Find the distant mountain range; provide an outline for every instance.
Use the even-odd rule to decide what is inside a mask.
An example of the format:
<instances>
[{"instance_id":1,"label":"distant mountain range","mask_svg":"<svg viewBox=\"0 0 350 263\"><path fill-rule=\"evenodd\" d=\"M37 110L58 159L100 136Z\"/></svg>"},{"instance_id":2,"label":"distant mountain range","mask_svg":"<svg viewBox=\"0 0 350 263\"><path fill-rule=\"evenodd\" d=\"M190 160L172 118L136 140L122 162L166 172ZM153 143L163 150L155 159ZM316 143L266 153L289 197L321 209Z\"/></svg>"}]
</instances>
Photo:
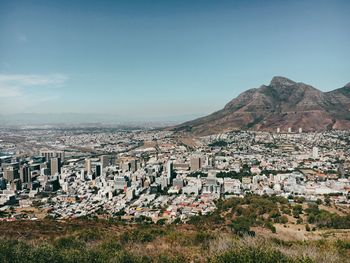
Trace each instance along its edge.
<instances>
[{"instance_id":1,"label":"distant mountain range","mask_svg":"<svg viewBox=\"0 0 350 263\"><path fill-rule=\"evenodd\" d=\"M350 129L350 83L343 87L329 92L323 92L309 85L302 83L298 83L284 77L274 77L271 81L269 85L263 85L258 88L247 90L234 99L227 103L224 108L207 116L190 121L184 123L175 127L174 131L181 131L190 132L197 135L206 135L244 129L268 131L276 131L278 127L282 131L287 131L289 127L296 131L301 128L305 131L320 131L336 129Z\"/></svg>"}]
</instances>

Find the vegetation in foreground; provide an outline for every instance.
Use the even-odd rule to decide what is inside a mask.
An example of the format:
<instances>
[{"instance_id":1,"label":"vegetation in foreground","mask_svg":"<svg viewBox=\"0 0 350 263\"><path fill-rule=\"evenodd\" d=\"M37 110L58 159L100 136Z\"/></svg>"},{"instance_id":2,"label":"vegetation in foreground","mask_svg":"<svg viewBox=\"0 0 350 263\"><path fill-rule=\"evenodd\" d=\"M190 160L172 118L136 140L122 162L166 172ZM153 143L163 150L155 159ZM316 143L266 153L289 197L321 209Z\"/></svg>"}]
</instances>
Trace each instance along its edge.
<instances>
[{"instance_id":1,"label":"vegetation in foreground","mask_svg":"<svg viewBox=\"0 0 350 263\"><path fill-rule=\"evenodd\" d=\"M232 233L212 230L200 230L194 227L182 226L139 225L131 226L121 226L114 223L86 221L72 221L58 224L62 231L54 233L48 232L40 238L26 237L12 237L0 239L0 262L130 262L270 262L346 262L350 247L350 241L328 241L330 240L304 242L292 241L288 242L274 239L247 236L239 237ZM51 227L54 222L45 222ZM26 227L33 227L27 224Z\"/></svg>"},{"instance_id":2,"label":"vegetation in foreground","mask_svg":"<svg viewBox=\"0 0 350 263\"><path fill-rule=\"evenodd\" d=\"M265 238L261 236L239 236L227 229L210 229L187 225L166 225L144 224L126 225L99 220L76 220L61 222L46 220L38 222L29 221L4 223L0 229L7 229L0 240L0 262L115 262L263 262L347 262L350 255L350 240L336 240L324 239L317 241L285 241L275 238Z\"/></svg>"},{"instance_id":3,"label":"vegetation in foreground","mask_svg":"<svg viewBox=\"0 0 350 263\"><path fill-rule=\"evenodd\" d=\"M342 231L334 229L349 228L349 215L342 216L320 209L319 204L302 204L303 200L296 200L292 205L286 199L277 197L267 197L249 196L243 199L237 198L222 200L217 203L218 209L215 213L209 215L193 217L185 225L176 220L173 224L164 224L164 220L154 224L148 217L133 223L128 223L118 220L107 220L95 218L78 219L63 221L50 220L5 222L0 223L0 262L133 262L265 262L347 262L350 254L350 237L345 234L345 238L339 239L331 237L305 241L286 240L276 233L275 225L288 225L299 227L303 226L307 233L313 233L321 229L328 229L332 231ZM257 228L264 229L263 233L255 232Z\"/></svg>"}]
</instances>

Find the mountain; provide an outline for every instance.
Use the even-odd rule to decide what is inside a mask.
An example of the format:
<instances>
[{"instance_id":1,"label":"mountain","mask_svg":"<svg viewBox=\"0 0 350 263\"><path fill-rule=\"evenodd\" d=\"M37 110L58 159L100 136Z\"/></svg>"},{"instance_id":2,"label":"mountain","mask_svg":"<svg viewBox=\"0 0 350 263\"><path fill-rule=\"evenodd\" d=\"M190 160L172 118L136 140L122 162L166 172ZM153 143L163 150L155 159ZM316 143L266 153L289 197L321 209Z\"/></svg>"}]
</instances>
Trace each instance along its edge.
<instances>
[{"instance_id":1,"label":"mountain","mask_svg":"<svg viewBox=\"0 0 350 263\"><path fill-rule=\"evenodd\" d=\"M287 131L290 126L295 131L301 128L305 131L321 131L335 129L350 129L350 83L342 88L327 92L323 92L309 85L302 83L298 83L284 77L273 77L269 85L263 85L259 88L247 90L234 99L227 103L224 108L207 116L190 121L174 127L174 131L179 131L190 132L197 135L206 135L236 130L245 129L267 131L275 131L278 127L283 131Z\"/></svg>"}]
</instances>

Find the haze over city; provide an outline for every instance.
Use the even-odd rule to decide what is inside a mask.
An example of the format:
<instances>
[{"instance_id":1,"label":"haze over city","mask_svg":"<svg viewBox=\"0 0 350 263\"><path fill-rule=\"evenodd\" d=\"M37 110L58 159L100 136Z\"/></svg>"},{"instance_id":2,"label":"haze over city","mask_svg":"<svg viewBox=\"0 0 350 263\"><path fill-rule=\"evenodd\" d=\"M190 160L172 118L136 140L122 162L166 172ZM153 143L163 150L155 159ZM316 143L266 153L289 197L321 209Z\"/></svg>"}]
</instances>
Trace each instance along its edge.
<instances>
[{"instance_id":1,"label":"haze over city","mask_svg":"<svg viewBox=\"0 0 350 263\"><path fill-rule=\"evenodd\" d=\"M101 121L113 119L117 121L184 121L208 114L221 108L231 99L248 89L269 83L273 76L279 75L312 85L323 91L327 91L342 87L349 82L350 52L348 45L350 38L349 1L149 1L2 1L0 3L0 114L5 115L28 113L48 114L37 118L53 119L51 113L59 114L59 120L82 120Z\"/></svg>"}]
</instances>

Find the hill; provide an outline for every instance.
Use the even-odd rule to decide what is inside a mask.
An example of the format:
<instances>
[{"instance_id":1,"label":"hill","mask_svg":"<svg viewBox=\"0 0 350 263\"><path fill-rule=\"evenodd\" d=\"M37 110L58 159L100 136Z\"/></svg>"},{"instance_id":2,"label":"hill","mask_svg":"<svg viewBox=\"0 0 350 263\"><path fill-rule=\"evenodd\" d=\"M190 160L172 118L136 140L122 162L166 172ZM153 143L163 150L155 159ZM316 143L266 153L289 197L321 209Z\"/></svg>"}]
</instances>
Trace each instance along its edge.
<instances>
[{"instance_id":1,"label":"hill","mask_svg":"<svg viewBox=\"0 0 350 263\"><path fill-rule=\"evenodd\" d=\"M145 217L128 223L120 218L103 219L95 217L65 220L58 221L47 218L35 221L27 220L0 223L0 262L121 262L149 263L180 262L211 262L215 263L236 262L251 262L326 263L347 262L350 250L349 229L350 225L349 214L340 215L323 209L338 211L338 207L304 203L301 198L296 198L291 202L284 198L275 196L248 196L244 198L236 197L217 201L218 210L210 214L191 217L186 223L176 220L170 224L165 224L162 219L155 223Z\"/></svg>"},{"instance_id":2,"label":"hill","mask_svg":"<svg viewBox=\"0 0 350 263\"><path fill-rule=\"evenodd\" d=\"M268 131L274 131L278 128L285 131L290 127L295 131L301 128L305 131L320 131L336 129L350 129L350 83L343 87L329 92L323 92L309 85L302 83L298 83L284 77L274 77L271 81L269 85L262 85L261 87L248 90L244 92L226 104L224 108L207 116L196 119L179 125L174 128L175 131L183 131L190 132L197 135L206 135L236 130L246 129Z\"/></svg>"}]
</instances>

